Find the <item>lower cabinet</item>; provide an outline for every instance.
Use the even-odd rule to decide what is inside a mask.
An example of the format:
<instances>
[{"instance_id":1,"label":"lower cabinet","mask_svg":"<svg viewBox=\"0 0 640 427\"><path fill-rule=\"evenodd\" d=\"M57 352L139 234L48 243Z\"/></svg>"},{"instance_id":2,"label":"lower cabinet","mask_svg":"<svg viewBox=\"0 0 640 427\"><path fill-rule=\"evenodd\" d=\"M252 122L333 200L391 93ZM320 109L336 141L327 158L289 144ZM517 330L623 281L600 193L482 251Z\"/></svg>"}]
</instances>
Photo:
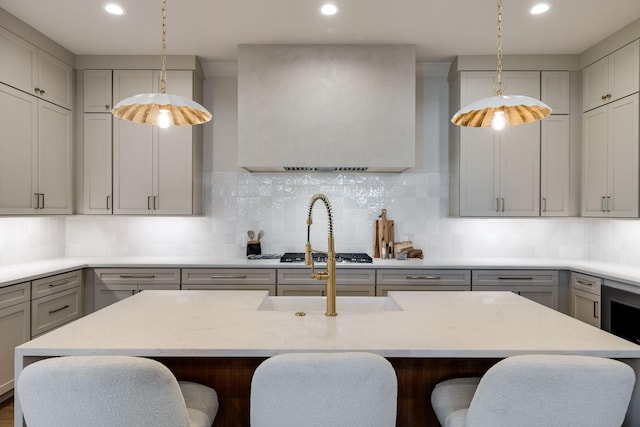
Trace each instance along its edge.
<instances>
[{"instance_id":1,"label":"lower cabinet","mask_svg":"<svg viewBox=\"0 0 640 427\"><path fill-rule=\"evenodd\" d=\"M23 283L0 288L0 396L12 390L14 385L14 350L16 346L22 344L30 339L30 282Z\"/></svg>"},{"instance_id":2,"label":"lower cabinet","mask_svg":"<svg viewBox=\"0 0 640 427\"><path fill-rule=\"evenodd\" d=\"M423 269L407 270L409 269L391 269L387 270L377 270L376 296L386 296L389 291L471 291L471 270L445 270Z\"/></svg>"},{"instance_id":3,"label":"lower cabinet","mask_svg":"<svg viewBox=\"0 0 640 427\"><path fill-rule=\"evenodd\" d=\"M472 291L510 291L558 311L558 272L550 270L473 270L472 277Z\"/></svg>"},{"instance_id":4,"label":"lower cabinet","mask_svg":"<svg viewBox=\"0 0 640 427\"><path fill-rule=\"evenodd\" d=\"M137 268L117 269L105 268L105 269L94 269L94 304L95 310L98 310L135 294L144 290L180 290L180 269L141 269Z\"/></svg>"},{"instance_id":5,"label":"lower cabinet","mask_svg":"<svg viewBox=\"0 0 640 427\"><path fill-rule=\"evenodd\" d=\"M599 328L601 327L601 293L602 279L600 278L578 273L571 273L571 316L586 323Z\"/></svg>"},{"instance_id":6,"label":"lower cabinet","mask_svg":"<svg viewBox=\"0 0 640 427\"><path fill-rule=\"evenodd\" d=\"M266 290L272 296L276 296L276 270L263 268L253 269L240 269L224 268L202 269L192 268L194 269L182 269L182 290Z\"/></svg>"},{"instance_id":7,"label":"lower cabinet","mask_svg":"<svg viewBox=\"0 0 640 427\"><path fill-rule=\"evenodd\" d=\"M31 337L34 338L42 334L65 324L82 316L83 310L83 289L82 270L71 272L31 281Z\"/></svg>"},{"instance_id":8,"label":"lower cabinet","mask_svg":"<svg viewBox=\"0 0 640 427\"><path fill-rule=\"evenodd\" d=\"M286 268L277 270L277 296L325 296L326 282L319 280L310 277L310 272L309 268ZM376 287L375 281L376 279L375 269L357 269L349 270L341 269L337 271L336 284L336 296L376 296Z\"/></svg>"}]
</instances>

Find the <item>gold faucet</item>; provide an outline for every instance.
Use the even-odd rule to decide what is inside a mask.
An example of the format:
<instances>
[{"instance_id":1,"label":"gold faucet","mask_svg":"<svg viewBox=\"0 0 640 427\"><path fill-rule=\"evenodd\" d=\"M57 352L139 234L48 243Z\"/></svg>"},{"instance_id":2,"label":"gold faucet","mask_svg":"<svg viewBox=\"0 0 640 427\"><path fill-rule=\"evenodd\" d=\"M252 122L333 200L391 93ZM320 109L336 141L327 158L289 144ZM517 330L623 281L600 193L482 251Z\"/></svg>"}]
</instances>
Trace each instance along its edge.
<instances>
[{"instance_id":1,"label":"gold faucet","mask_svg":"<svg viewBox=\"0 0 640 427\"><path fill-rule=\"evenodd\" d=\"M307 232L307 241L305 247L305 264L311 266L311 277L320 280L326 281L326 309L325 316L337 316L336 307L336 262L333 231L333 214L331 205L326 195L322 194L316 194L312 197L309 205L307 223L308 227ZM327 252L313 250L310 241L310 230L312 222L312 212L314 204L318 199L322 201L326 207L328 219L328 243ZM315 252L327 255L327 270L323 272L315 272L314 263L312 253Z\"/></svg>"}]
</instances>

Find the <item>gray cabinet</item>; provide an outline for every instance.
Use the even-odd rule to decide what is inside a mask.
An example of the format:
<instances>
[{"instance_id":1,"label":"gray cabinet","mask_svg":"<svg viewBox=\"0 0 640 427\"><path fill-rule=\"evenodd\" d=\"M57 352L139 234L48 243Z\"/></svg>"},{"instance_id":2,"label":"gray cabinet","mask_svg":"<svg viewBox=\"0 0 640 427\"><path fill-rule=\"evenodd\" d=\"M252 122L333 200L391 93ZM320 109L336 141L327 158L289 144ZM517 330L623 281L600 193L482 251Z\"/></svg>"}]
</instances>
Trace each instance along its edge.
<instances>
[{"instance_id":1,"label":"gray cabinet","mask_svg":"<svg viewBox=\"0 0 640 427\"><path fill-rule=\"evenodd\" d=\"M325 282L310 277L310 269L306 268L285 268L277 270L277 296L324 296L326 288ZM337 296L376 296L376 274L374 269L338 269L336 277L336 292Z\"/></svg>"},{"instance_id":2,"label":"gray cabinet","mask_svg":"<svg viewBox=\"0 0 640 427\"><path fill-rule=\"evenodd\" d=\"M82 270L66 273L35 280L31 284L31 336L35 337L72 321L82 316L83 312L83 289Z\"/></svg>"},{"instance_id":3,"label":"gray cabinet","mask_svg":"<svg viewBox=\"0 0 640 427\"><path fill-rule=\"evenodd\" d=\"M213 268L209 269L187 268L189 269L182 269L182 284L181 288L184 290L266 290L272 296L276 295L276 270L264 268L255 269Z\"/></svg>"},{"instance_id":4,"label":"gray cabinet","mask_svg":"<svg viewBox=\"0 0 640 427\"><path fill-rule=\"evenodd\" d=\"M555 310L558 310L558 271L548 270L473 270L472 275L472 291L510 291L539 303Z\"/></svg>"},{"instance_id":5,"label":"gray cabinet","mask_svg":"<svg viewBox=\"0 0 640 427\"><path fill-rule=\"evenodd\" d=\"M132 268L119 269L119 268L94 269L94 303L95 311L124 299L144 290L180 290L180 269L154 269Z\"/></svg>"},{"instance_id":6,"label":"gray cabinet","mask_svg":"<svg viewBox=\"0 0 640 427\"><path fill-rule=\"evenodd\" d=\"M602 279L600 278L579 273L571 273L571 315L575 318L599 328L601 327L601 293Z\"/></svg>"},{"instance_id":7,"label":"gray cabinet","mask_svg":"<svg viewBox=\"0 0 640 427\"><path fill-rule=\"evenodd\" d=\"M30 339L30 283L27 282L0 288L0 396L12 390L14 383L14 350L16 346L22 344Z\"/></svg>"},{"instance_id":8,"label":"gray cabinet","mask_svg":"<svg viewBox=\"0 0 640 427\"><path fill-rule=\"evenodd\" d=\"M471 270L448 270L426 269L378 269L376 283L376 295L381 296L386 296L389 291L471 291Z\"/></svg>"}]
</instances>

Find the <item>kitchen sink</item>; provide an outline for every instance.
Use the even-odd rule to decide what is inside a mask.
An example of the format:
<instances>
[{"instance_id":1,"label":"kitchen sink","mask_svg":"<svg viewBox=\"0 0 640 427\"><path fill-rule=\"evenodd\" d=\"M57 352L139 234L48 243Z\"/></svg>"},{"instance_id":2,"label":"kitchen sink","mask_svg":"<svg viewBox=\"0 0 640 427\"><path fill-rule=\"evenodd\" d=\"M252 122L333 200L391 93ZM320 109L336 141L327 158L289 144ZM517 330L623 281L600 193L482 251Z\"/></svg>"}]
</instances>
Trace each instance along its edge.
<instances>
[{"instance_id":1,"label":"kitchen sink","mask_svg":"<svg viewBox=\"0 0 640 427\"><path fill-rule=\"evenodd\" d=\"M279 311L302 312L306 313L313 312L324 312L326 308L326 298L321 296L315 297L304 297L300 296L286 297L285 296L273 297L267 296L262 302L258 308L259 311ZM387 311L403 311L402 307L389 297L336 297L336 312L341 313L380 312Z\"/></svg>"}]
</instances>

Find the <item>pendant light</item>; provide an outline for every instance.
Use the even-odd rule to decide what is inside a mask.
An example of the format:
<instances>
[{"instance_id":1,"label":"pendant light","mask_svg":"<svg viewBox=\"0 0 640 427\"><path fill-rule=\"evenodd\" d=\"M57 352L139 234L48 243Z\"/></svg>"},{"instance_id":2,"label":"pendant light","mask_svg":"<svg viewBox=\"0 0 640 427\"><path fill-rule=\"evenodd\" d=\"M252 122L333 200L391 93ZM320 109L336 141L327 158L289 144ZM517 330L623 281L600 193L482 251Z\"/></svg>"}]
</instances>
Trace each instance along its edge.
<instances>
[{"instance_id":1,"label":"pendant light","mask_svg":"<svg viewBox=\"0 0 640 427\"><path fill-rule=\"evenodd\" d=\"M212 116L207 109L195 101L179 96L166 93L166 0L162 0L162 42L160 82L160 92L135 95L118 102L113 108L112 113L117 118L138 123L156 125L162 128L171 126L194 125L205 123L211 120Z\"/></svg>"},{"instance_id":2,"label":"pendant light","mask_svg":"<svg viewBox=\"0 0 640 427\"><path fill-rule=\"evenodd\" d=\"M505 86L502 80L502 0L497 1L498 18L497 45L498 45L496 82L494 86L494 96L473 102L459 110L450 121L455 125L471 127L492 127L498 130L508 126L512 126L540 120L550 115L552 110L548 105L534 98L518 95L503 95Z\"/></svg>"}]
</instances>

